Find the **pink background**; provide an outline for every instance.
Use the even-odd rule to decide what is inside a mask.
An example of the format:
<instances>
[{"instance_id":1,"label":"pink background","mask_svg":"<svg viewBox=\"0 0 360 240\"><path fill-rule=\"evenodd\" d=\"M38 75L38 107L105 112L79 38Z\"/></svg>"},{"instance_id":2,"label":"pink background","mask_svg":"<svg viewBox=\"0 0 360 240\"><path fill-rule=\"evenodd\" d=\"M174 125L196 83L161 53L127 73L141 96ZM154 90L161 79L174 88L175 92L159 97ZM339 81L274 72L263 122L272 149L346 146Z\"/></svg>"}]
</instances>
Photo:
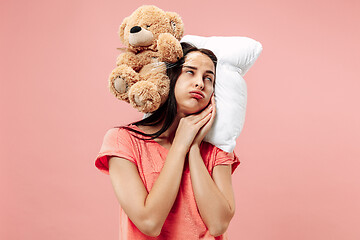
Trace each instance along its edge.
<instances>
[{"instance_id":1,"label":"pink background","mask_svg":"<svg viewBox=\"0 0 360 240\"><path fill-rule=\"evenodd\" d=\"M360 146L359 76L360 36L360 2L356 0L312 1L259 0L243 1L163 1L149 2L165 10L179 12L185 24L185 33L206 36L247 36L262 42L264 49L262 55L245 77L248 85L248 106L244 130L238 140L236 150L242 162L233 177L236 196L237 211L229 228L230 239L263 240L286 240L323 239L360 240ZM25 239L50 239L54 240L73 239L118 239L118 206L109 178L94 167L94 160L107 128L127 123L142 117L134 109L112 96L107 87L107 78L114 65L120 43L117 33L121 20L146 2L140 1L14 1L0 2L1 50L1 76L0 99L2 117L0 144L1 158L0 179L1 195L0 239L12 240Z\"/></svg>"}]
</instances>

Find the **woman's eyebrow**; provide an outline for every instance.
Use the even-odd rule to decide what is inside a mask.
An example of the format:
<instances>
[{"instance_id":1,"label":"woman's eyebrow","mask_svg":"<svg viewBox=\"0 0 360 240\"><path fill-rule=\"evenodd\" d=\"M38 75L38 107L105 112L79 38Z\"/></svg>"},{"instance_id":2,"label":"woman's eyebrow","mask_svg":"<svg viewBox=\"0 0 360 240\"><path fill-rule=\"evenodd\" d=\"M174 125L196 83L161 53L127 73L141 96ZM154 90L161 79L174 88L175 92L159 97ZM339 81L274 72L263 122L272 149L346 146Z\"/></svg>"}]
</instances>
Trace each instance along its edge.
<instances>
[{"instance_id":1,"label":"woman's eyebrow","mask_svg":"<svg viewBox=\"0 0 360 240\"><path fill-rule=\"evenodd\" d=\"M214 75L215 77L215 73L213 71L209 70L207 70L206 73L209 73Z\"/></svg>"},{"instance_id":2,"label":"woman's eyebrow","mask_svg":"<svg viewBox=\"0 0 360 240\"><path fill-rule=\"evenodd\" d=\"M183 67L186 67L192 69L197 70L197 68L192 66L188 66L184 65Z\"/></svg>"},{"instance_id":3,"label":"woman's eyebrow","mask_svg":"<svg viewBox=\"0 0 360 240\"><path fill-rule=\"evenodd\" d=\"M198 70L197 69L196 67L184 65L183 67L189 68L194 70ZM214 75L215 77L215 73L214 72L210 70L206 70L206 73L209 73Z\"/></svg>"}]
</instances>

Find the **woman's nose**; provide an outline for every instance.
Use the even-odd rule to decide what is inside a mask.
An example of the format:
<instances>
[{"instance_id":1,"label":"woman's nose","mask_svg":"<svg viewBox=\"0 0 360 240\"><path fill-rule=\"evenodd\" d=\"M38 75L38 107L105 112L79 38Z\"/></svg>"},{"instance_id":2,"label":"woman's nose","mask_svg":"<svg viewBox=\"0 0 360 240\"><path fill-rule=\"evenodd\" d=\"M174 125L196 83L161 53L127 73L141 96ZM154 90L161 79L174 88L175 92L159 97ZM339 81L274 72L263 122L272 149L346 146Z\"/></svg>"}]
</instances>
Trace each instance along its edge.
<instances>
[{"instance_id":1,"label":"woman's nose","mask_svg":"<svg viewBox=\"0 0 360 240\"><path fill-rule=\"evenodd\" d=\"M202 90L204 88L204 84L201 78L197 78L195 81L195 88L198 88Z\"/></svg>"}]
</instances>

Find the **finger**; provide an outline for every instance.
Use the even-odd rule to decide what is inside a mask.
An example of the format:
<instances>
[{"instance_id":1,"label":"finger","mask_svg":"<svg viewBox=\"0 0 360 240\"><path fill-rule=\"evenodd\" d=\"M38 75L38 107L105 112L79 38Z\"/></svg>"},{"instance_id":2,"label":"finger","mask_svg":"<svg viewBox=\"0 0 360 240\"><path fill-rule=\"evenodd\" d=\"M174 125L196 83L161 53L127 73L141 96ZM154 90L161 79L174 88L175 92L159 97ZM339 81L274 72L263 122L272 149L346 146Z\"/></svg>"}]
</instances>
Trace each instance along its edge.
<instances>
[{"instance_id":1,"label":"finger","mask_svg":"<svg viewBox=\"0 0 360 240\"><path fill-rule=\"evenodd\" d=\"M213 107L211 114L211 120L214 120L216 115L216 108Z\"/></svg>"},{"instance_id":2,"label":"finger","mask_svg":"<svg viewBox=\"0 0 360 240\"><path fill-rule=\"evenodd\" d=\"M216 112L216 108L215 97L213 97L212 101L213 103L212 108L212 112L215 118Z\"/></svg>"},{"instance_id":3,"label":"finger","mask_svg":"<svg viewBox=\"0 0 360 240\"><path fill-rule=\"evenodd\" d=\"M202 121L201 124L203 124L200 128L198 134L199 138L201 135L201 138L204 138L207 133L210 129L212 125L211 118L211 116L209 116L210 119L205 122L205 119L203 123Z\"/></svg>"},{"instance_id":4,"label":"finger","mask_svg":"<svg viewBox=\"0 0 360 240\"><path fill-rule=\"evenodd\" d=\"M212 100L212 118L215 118L216 114L216 105L215 98L213 95L211 102Z\"/></svg>"},{"instance_id":5,"label":"finger","mask_svg":"<svg viewBox=\"0 0 360 240\"><path fill-rule=\"evenodd\" d=\"M212 105L208 105L210 106L206 107L206 109L205 109L199 114L198 115L194 120L196 125L196 123L197 123L206 117L210 114L211 116L211 111L212 113L213 109Z\"/></svg>"},{"instance_id":6,"label":"finger","mask_svg":"<svg viewBox=\"0 0 360 240\"><path fill-rule=\"evenodd\" d=\"M211 118L211 115L213 114L210 113L208 114L203 118L196 123L195 125L196 125L200 128L204 126Z\"/></svg>"},{"instance_id":7,"label":"finger","mask_svg":"<svg viewBox=\"0 0 360 240\"><path fill-rule=\"evenodd\" d=\"M213 110L210 115L211 115L210 120L205 124L210 128L211 128L215 120L216 113L214 108Z\"/></svg>"},{"instance_id":8,"label":"finger","mask_svg":"<svg viewBox=\"0 0 360 240\"><path fill-rule=\"evenodd\" d=\"M196 123L202 119L208 114L212 111L213 106L210 104L199 113L190 115L185 118L187 118L195 123Z\"/></svg>"},{"instance_id":9,"label":"finger","mask_svg":"<svg viewBox=\"0 0 360 240\"><path fill-rule=\"evenodd\" d=\"M206 123L206 127L209 129L211 128L215 120L216 114L216 110L214 107L213 109L210 115L211 115L210 120ZM203 128L205 127L204 125Z\"/></svg>"},{"instance_id":10,"label":"finger","mask_svg":"<svg viewBox=\"0 0 360 240\"><path fill-rule=\"evenodd\" d=\"M216 104L215 101L215 97L213 94L211 98L211 103L213 106L214 108Z\"/></svg>"}]
</instances>

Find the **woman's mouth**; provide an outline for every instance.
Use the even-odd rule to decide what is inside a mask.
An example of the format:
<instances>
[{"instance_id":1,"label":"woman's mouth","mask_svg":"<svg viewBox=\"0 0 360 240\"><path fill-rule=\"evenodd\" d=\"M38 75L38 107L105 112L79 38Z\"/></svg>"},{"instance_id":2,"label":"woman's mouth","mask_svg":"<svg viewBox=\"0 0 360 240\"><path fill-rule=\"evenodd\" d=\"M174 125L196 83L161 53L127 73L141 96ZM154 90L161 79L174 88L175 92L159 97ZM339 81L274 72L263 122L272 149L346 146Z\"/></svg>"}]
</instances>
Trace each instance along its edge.
<instances>
[{"instance_id":1,"label":"woman's mouth","mask_svg":"<svg viewBox=\"0 0 360 240\"><path fill-rule=\"evenodd\" d=\"M202 93L198 91L191 91L190 93L191 97L198 99L200 99L204 98L204 97L203 93Z\"/></svg>"}]
</instances>

